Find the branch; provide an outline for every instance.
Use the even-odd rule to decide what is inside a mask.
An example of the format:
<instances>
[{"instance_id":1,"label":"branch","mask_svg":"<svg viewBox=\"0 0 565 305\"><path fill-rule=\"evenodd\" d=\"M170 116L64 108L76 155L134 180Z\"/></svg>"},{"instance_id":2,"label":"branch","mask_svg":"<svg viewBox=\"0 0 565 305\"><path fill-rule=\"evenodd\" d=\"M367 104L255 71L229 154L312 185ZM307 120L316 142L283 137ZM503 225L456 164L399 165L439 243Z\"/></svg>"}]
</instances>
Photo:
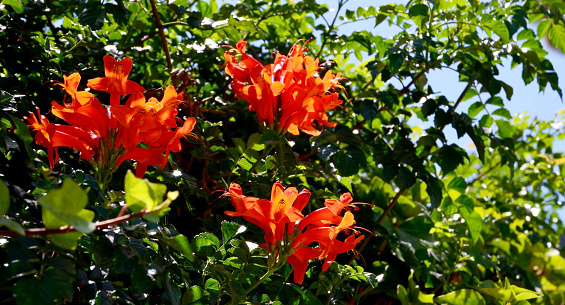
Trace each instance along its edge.
<instances>
[{"instance_id":1,"label":"branch","mask_svg":"<svg viewBox=\"0 0 565 305\"><path fill-rule=\"evenodd\" d=\"M410 83L404 87L403 88L403 89L398 92L398 95L401 96L408 93L409 92L409 88L421 77L430 69L427 67L424 69L414 77Z\"/></svg>"},{"instance_id":2,"label":"branch","mask_svg":"<svg viewBox=\"0 0 565 305\"><path fill-rule=\"evenodd\" d=\"M499 166L501 163L499 160L497 163L482 173L480 174L467 184L467 186L471 186L472 185L477 181L479 180L486 175Z\"/></svg>"},{"instance_id":3,"label":"branch","mask_svg":"<svg viewBox=\"0 0 565 305\"><path fill-rule=\"evenodd\" d=\"M153 213L159 211L159 210L149 212L145 210L139 213L122 216L107 220L98 222L95 223L95 229L102 229L120 224L120 223L135 219L140 218L148 214ZM65 226L57 229L37 228L31 228L25 230L25 236L32 237L36 236L40 236L69 233L73 232L77 232L76 228L69 226ZM9 230L0 230L0 236L13 237L20 237L21 235L13 231Z\"/></svg>"},{"instance_id":4,"label":"branch","mask_svg":"<svg viewBox=\"0 0 565 305\"><path fill-rule=\"evenodd\" d=\"M340 0L338 6L337 10L331 25L329 26L328 31L325 38L324 39L317 55L316 54L316 58L320 57L320 56L323 51L323 49L329 38L329 35L332 31L339 14L340 11L344 3Z\"/></svg>"},{"instance_id":5,"label":"branch","mask_svg":"<svg viewBox=\"0 0 565 305\"><path fill-rule=\"evenodd\" d=\"M468 91L473 85L474 83L474 81L470 81L465 88L457 100L453 107L454 111L456 109Z\"/></svg>"},{"instance_id":6,"label":"branch","mask_svg":"<svg viewBox=\"0 0 565 305\"><path fill-rule=\"evenodd\" d=\"M158 28L166 58L168 68L171 72L172 68L172 64L170 55L166 40L163 29L157 9L154 0L150 0L151 5L154 17L155 17L156 24Z\"/></svg>"},{"instance_id":7,"label":"branch","mask_svg":"<svg viewBox=\"0 0 565 305\"><path fill-rule=\"evenodd\" d=\"M389 204L383 213L377 221L379 225L383 222L385 218L390 212L397 202L400 196L401 196L402 190L399 190ZM355 259L359 257L360 253L368 244L371 239L374 235L375 234L373 234L366 238L365 238L363 243L356 252L356 254L349 260L348 264L351 264Z\"/></svg>"},{"instance_id":8,"label":"branch","mask_svg":"<svg viewBox=\"0 0 565 305\"><path fill-rule=\"evenodd\" d=\"M389 204L383 213L379 218L377 221L377 224L381 224L384 220L385 218L390 212L397 202L402 192L403 191L399 190Z\"/></svg>"},{"instance_id":9,"label":"branch","mask_svg":"<svg viewBox=\"0 0 565 305\"><path fill-rule=\"evenodd\" d=\"M468 91L474 84L474 81L469 81L467 85L455 103L453 107L454 112L455 110L461 102ZM442 132L446 125L442 125L439 130Z\"/></svg>"}]
</instances>

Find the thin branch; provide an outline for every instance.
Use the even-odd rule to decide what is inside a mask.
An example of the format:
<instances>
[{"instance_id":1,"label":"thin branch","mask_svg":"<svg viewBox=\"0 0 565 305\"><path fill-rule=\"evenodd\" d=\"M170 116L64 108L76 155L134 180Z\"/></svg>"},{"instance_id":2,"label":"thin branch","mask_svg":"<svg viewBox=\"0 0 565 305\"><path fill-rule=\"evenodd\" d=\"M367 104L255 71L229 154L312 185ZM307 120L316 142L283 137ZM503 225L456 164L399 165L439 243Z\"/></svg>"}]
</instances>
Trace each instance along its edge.
<instances>
[{"instance_id":1,"label":"thin branch","mask_svg":"<svg viewBox=\"0 0 565 305\"><path fill-rule=\"evenodd\" d=\"M337 10L331 25L329 26L328 31L323 41L318 53L315 57L317 58L320 57L321 54L329 38L329 35L333 29L334 26L337 19L339 15L339 13L344 3L340 0L338 6Z\"/></svg>"},{"instance_id":2,"label":"thin branch","mask_svg":"<svg viewBox=\"0 0 565 305\"><path fill-rule=\"evenodd\" d=\"M114 226L127 221L139 218L151 213L157 212L158 210L153 211L149 212L145 210L139 213L122 216L103 221L97 222L95 224L95 229L103 229L112 226ZM77 232L76 228L69 226L65 226L57 229L37 228L31 228L25 230L25 236L33 237L34 236L40 236L69 233L73 232ZM13 231L9 230L0 230L0 236L13 237L20 237L21 235Z\"/></svg>"},{"instance_id":3,"label":"thin branch","mask_svg":"<svg viewBox=\"0 0 565 305\"><path fill-rule=\"evenodd\" d=\"M463 99L466 94L473 85L474 83L474 81L469 81L467 85L463 91L460 95L453 107L454 111L455 110Z\"/></svg>"},{"instance_id":4,"label":"thin branch","mask_svg":"<svg viewBox=\"0 0 565 305\"><path fill-rule=\"evenodd\" d=\"M383 213L379 218L377 221L377 224L381 224L390 212L397 202L400 196L401 196L402 190L399 190L389 204Z\"/></svg>"},{"instance_id":5,"label":"thin branch","mask_svg":"<svg viewBox=\"0 0 565 305\"><path fill-rule=\"evenodd\" d=\"M156 24L158 28L162 43L166 58L169 71L173 70L172 69L172 64L170 55L166 40L163 29L163 25L161 23L159 15L154 0L150 0L151 5L154 17L155 17Z\"/></svg>"},{"instance_id":6,"label":"thin branch","mask_svg":"<svg viewBox=\"0 0 565 305\"><path fill-rule=\"evenodd\" d=\"M413 78L411 82L398 92L398 95L401 96L408 93L409 92L409 88L421 77L429 70L429 67L427 67L424 69Z\"/></svg>"},{"instance_id":7,"label":"thin branch","mask_svg":"<svg viewBox=\"0 0 565 305\"><path fill-rule=\"evenodd\" d=\"M501 163L499 160L497 163L485 171L480 174L467 184L467 186L471 186L472 185L477 181L479 180L486 175L499 166Z\"/></svg>"},{"instance_id":8,"label":"thin branch","mask_svg":"<svg viewBox=\"0 0 565 305\"><path fill-rule=\"evenodd\" d=\"M379 218L377 221L377 224L381 224L390 212L397 202L400 196L401 196L402 190L399 190L389 204L383 213ZM349 260L348 264L349 264L353 261L359 257L360 253L368 244L371 239L374 235L369 235L368 237L364 239L364 241L357 251L355 255Z\"/></svg>"},{"instance_id":9,"label":"thin branch","mask_svg":"<svg viewBox=\"0 0 565 305\"><path fill-rule=\"evenodd\" d=\"M467 85L464 89L457 100L453 106L453 110L455 110L459 105L462 101L464 97L470 88L474 85L474 81L469 81ZM439 128L440 131L444 131L442 130L448 125L444 125Z\"/></svg>"}]
</instances>

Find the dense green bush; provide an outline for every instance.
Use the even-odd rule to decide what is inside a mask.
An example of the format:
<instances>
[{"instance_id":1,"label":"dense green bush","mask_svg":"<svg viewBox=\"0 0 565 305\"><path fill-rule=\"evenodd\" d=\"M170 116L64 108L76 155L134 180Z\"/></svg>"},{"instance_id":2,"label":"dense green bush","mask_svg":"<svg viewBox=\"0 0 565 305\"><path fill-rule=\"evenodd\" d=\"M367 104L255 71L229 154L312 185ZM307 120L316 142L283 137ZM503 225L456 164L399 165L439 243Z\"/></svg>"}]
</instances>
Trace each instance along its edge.
<instances>
[{"instance_id":1,"label":"dense green bush","mask_svg":"<svg viewBox=\"0 0 565 305\"><path fill-rule=\"evenodd\" d=\"M63 0L59 1L3 0L0 5L0 139L0 303L13 304L450 304L563 304L565 300L565 260L559 238L565 229L557 214L565 195L565 154L553 150L553 141L565 138L564 112L551 121L510 114L505 105L513 98L513 88L498 76L503 60L520 72L525 85L536 80L541 92L549 88L562 96L557 74L539 40L545 37L565 53L565 3L553 0L497 1L454 0L414 1L346 11L345 0L339 0L336 12L314 1L246 1L218 4L215 0L135 1ZM442 88L432 88L427 80L430 71L455 71L464 87L455 100L440 94ZM388 39L363 29L344 35L339 27L360 21L388 25L397 33ZM449 129L473 142L473 148L462 147L445 134Z\"/></svg>"}]
</instances>

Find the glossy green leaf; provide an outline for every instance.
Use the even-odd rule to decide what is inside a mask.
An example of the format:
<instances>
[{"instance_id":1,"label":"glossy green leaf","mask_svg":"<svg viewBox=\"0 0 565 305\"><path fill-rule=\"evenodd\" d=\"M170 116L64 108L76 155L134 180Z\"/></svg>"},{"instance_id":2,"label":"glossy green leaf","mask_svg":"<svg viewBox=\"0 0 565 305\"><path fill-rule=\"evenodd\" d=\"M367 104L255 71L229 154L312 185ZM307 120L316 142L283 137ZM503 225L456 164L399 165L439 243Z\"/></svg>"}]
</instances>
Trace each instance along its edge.
<instances>
[{"instance_id":1,"label":"glossy green leaf","mask_svg":"<svg viewBox=\"0 0 565 305\"><path fill-rule=\"evenodd\" d=\"M196 252L208 256L215 252L220 246L220 242L218 238L214 234L210 233L201 233L195 237L193 242L194 248Z\"/></svg>"},{"instance_id":2,"label":"glossy green leaf","mask_svg":"<svg viewBox=\"0 0 565 305\"><path fill-rule=\"evenodd\" d=\"M4 226L6 227L10 230L15 232L22 236L26 235L24 227L19 223L14 220L10 219L5 216L0 216L0 227Z\"/></svg>"},{"instance_id":3,"label":"glossy green leaf","mask_svg":"<svg viewBox=\"0 0 565 305\"><path fill-rule=\"evenodd\" d=\"M23 13L24 11L23 2L20 0L3 0L2 3L2 4L11 6L14 11L19 14Z\"/></svg>"},{"instance_id":4,"label":"glossy green leaf","mask_svg":"<svg viewBox=\"0 0 565 305\"><path fill-rule=\"evenodd\" d=\"M544 37L552 26L552 20L548 19L546 19L539 22L537 28L537 35L540 39Z\"/></svg>"},{"instance_id":5,"label":"glossy green leaf","mask_svg":"<svg viewBox=\"0 0 565 305\"><path fill-rule=\"evenodd\" d=\"M460 289L438 297L434 299L438 304L461 305L485 305L486 303L484 299L479 292L471 289Z\"/></svg>"},{"instance_id":6,"label":"glossy green leaf","mask_svg":"<svg viewBox=\"0 0 565 305\"><path fill-rule=\"evenodd\" d=\"M193 251L189 242L186 236L180 234L172 238L165 238L164 240L172 247L179 252L190 261L194 261L194 258Z\"/></svg>"},{"instance_id":7,"label":"glossy green leaf","mask_svg":"<svg viewBox=\"0 0 565 305\"><path fill-rule=\"evenodd\" d=\"M548 37L552 44L554 45L561 50L561 52L565 53L565 26L561 24L555 24L554 26L550 28L548 33Z\"/></svg>"},{"instance_id":8,"label":"glossy green leaf","mask_svg":"<svg viewBox=\"0 0 565 305\"><path fill-rule=\"evenodd\" d=\"M508 29L505 23L499 20L494 20L488 24L488 27L495 33L500 37L500 39L504 42L508 41L510 38L510 34Z\"/></svg>"},{"instance_id":9,"label":"glossy green leaf","mask_svg":"<svg viewBox=\"0 0 565 305\"><path fill-rule=\"evenodd\" d=\"M141 210L153 211L163 202L163 198L167 189L165 185L150 182L146 180L138 178L129 170L125 178L125 200L127 207L136 213L143 211Z\"/></svg>"},{"instance_id":10,"label":"glossy green leaf","mask_svg":"<svg viewBox=\"0 0 565 305\"><path fill-rule=\"evenodd\" d=\"M476 211L470 212L465 208L460 208L459 210L461 215L465 221L466 224L469 230L469 234L473 243L475 245L481 236L481 231L483 223L483 219Z\"/></svg>"},{"instance_id":11,"label":"glossy green leaf","mask_svg":"<svg viewBox=\"0 0 565 305\"><path fill-rule=\"evenodd\" d=\"M38 203L42 206L45 226L48 228L53 229L66 225L72 225L78 231L84 233L90 233L95 229L95 225L91 221L95 213L84 209L88 202L87 193L71 179L67 177L64 181L61 188L50 191L47 195L38 199ZM48 220L44 219L48 216ZM59 221L54 220L59 219Z\"/></svg>"},{"instance_id":12,"label":"glossy green leaf","mask_svg":"<svg viewBox=\"0 0 565 305\"><path fill-rule=\"evenodd\" d=\"M246 227L236 223L227 221L222 221L221 226L223 241L225 243L229 242L235 235L240 234L246 231Z\"/></svg>"},{"instance_id":13,"label":"glossy green leaf","mask_svg":"<svg viewBox=\"0 0 565 305\"><path fill-rule=\"evenodd\" d=\"M25 305L39 305L62 304L64 300L70 301L73 297L73 287L71 284L73 277L65 273L59 269L51 268L44 272L41 278L24 278L16 282L13 289L13 292L18 304Z\"/></svg>"}]
</instances>

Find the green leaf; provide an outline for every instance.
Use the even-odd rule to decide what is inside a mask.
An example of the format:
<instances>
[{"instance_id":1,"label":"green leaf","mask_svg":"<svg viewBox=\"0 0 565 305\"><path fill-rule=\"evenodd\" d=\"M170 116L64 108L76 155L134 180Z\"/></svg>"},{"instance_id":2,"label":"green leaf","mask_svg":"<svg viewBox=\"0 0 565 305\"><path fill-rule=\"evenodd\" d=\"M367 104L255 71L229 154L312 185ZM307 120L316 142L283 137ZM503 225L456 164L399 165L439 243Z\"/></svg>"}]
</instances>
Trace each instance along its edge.
<instances>
[{"instance_id":1,"label":"green leaf","mask_svg":"<svg viewBox=\"0 0 565 305\"><path fill-rule=\"evenodd\" d=\"M181 304L191 304L205 297L205 295L200 286L194 285L193 285L184 293ZM205 304L203 303L197 303L200 304Z\"/></svg>"},{"instance_id":2,"label":"green leaf","mask_svg":"<svg viewBox=\"0 0 565 305\"><path fill-rule=\"evenodd\" d=\"M409 14L410 18L420 27L423 27L428 18L428 6L424 4L418 4L411 6L409 10Z\"/></svg>"},{"instance_id":3,"label":"green leaf","mask_svg":"<svg viewBox=\"0 0 565 305\"><path fill-rule=\"evenodd\" d=\"M510 113L507 109L503 108L499 108L492 112L492 115L498 115L510 120L512 117Z\"/></svg>"},{"instance_id":4,"label":"green leaf","mask_svg":"<svg viewBox=\"0 0 565 305\"><path fill-rule=\"evenodd\" d=\"M401 190L404 190L409 188L413 186L416 181L416 178L414 173L407 168L405 167L400 167L398 173L396 180L397 183Z\"/></svg>"},{"instance_id":5,"label":"green leaf","mask_svg":"<svg viewBox=\"0 0 565 305\"><path fill-rule=\"evenodd\" d=\"M471 289L460 289L462 290L457 290L442 296L435 298L435 301L440 304L459 305L485 305L486 303L484 299L479 292Z\"/></svg>"},{"instance_id":6,"label":"green leaf","mask_svg":"<svg viewBox=\"0 0 565 305\"><path fill-rule=\"evenodd\" d=\"M21 0L5 0L1 1L2 4L11 6L14 11L19 14L23 13L24 11L23 4Z\"/></svg>"},{"instance_id":7,"label":"green leaf","mask_svg":"<svg viewBox=\"0 0 565 305\"><path fill-rule=\"evenodd\" d=\"M89 3L89 4L78 16L79 20L82 25L87 25L93 30L97 30L101 29L103 25L108 21L108 17L101 2L94 1Z\"/></svg>"},{"instance_id":8,"label":"green leaf","mask_svg":"<svg viewBox=\"0 0 565 305\"><path fill-rule=\"evenodd\" d=\"M218 238L214 234L210 233L201 233L195 237L193 243L195 247L196 252L205 256L209 256L213 254L220 246L220 242Z\"/></svg>"},{"instance_id":9,"label":"green leaf","mask_svg":"<svg viewBox=\"0 0 565 305\"><path fill-rule=\"evenodd\" d=\"M236 146L237 150L241 153L243 153L246 147L246 145L244 141L240 138L233 138L232 140L233 142Z\"/></svg>"},{"instance_id":10,"label":"green leaf","mask_svg":"<svg viewBox=\"0 0 565 305\"><path fill-rule=\"evenodd\" d=\"M438 162L444 174L454 171L457 167L464 162L464 152L460 151L461 150L455 143L450 145L445 145L439 149L438 154Z\"/></svg>"},{"instance_id":11,"label":"green leaf","mask_svg":"<svg viewBox=\"0 0 565 305\"><path fill-rule=\"evenodd\" d=\"M188 240L186 236L180 234L172 238L164 238L165 242L178 251L185 257L190 261L195 261L192 249Z\"/></svg>"},{"instance_id":12,"label":"green leaf","mask_svg":"<svg viewBox=\"0 0 565 305\"><path fill-rule=\"evenodd\" d=\"M262 137L263 136L259 133L253 133L248 139L247 143L247 147L253 149L251 150L260 151L264 149L265 149L265 144L261 143Z\"/></svg>"},{"instance_id":13,"label":"green leaf","mask_svg":"<svg viewBox=\"0 0 565 305\"><path fill-rule=\"evenodd\" d=\"M250 171L253 167L253 165L250 161L245 158L240 158L237 164L246 171Z\"/></svg>"},{"instance_id":14,"label":"green leaf","mask_svg":"<svg viewBox=\"0 0 565 305\"><path fill-rule=\"evenodd\" d=\"M209 291L212 295L218 295L220 290L220 284L216 279L210 278L205 283L205 289Z\"/></svg>"},{"instance_id":15,"label":"green leaf","mask_svg":"<svg viewBox=\"0 0 565 305\"><path fill-rule=\"evenodd\" d=\"M503 42L507 42L510 38L510 34L508 29L505 23L499 20L493 20L495 21L491 21L488 25L491 30L498 35Z\"/></svg>"},{"instance_id":16,"label":"green leaf","mask_svg":"<svg viewBox=\"0 0 565 305\"><path fill-rule=\"evenodd\" d=\"M227 221L222 221L221 226L222 236L224 244L228 242L236 235L242 233L246 231L246 227L236 223Z\"/></svg>"},{"instance_id":17,"label":"green leaf","mask_svg":"<svg viewBox=\"0 0 565 305\"><path fill-rule=\"evenodd\" d=\"M511 99L513 95L513 88L509 85L506 83L502 81L499 81L500 86L501 85L505 92L507 100L511 100Z\"/></svg>"},{"instance_id":18,"label":"green leaf","mask_svg":"<svg viewBox=\"0 0 565 305\"><path fill-rule=\"evenodd\" d=\"M556 24L549 30L548 37L552 44L558 48L564 53L565 53L565 26L561 24Z\"/></svg>"},{"instance_id":19,"label":"green leaf","mask_svg":"<svg viewBox=\"0 0 565 305\"><path fill-rule=\"evenodd\" d=\"M477 212L473 211L474 212L469 212L467 208L460 208L459 211L465 222L469 230L470 235L474 245L478 241L481 236L481 232L483 221L481 216Z\"/></svg>"},{"instance_id":20,"label":"green leaf","mask_svg":"<svg viewBox=\"0 0 565 305\"><path fill-rule=\"evenodd\" d=\"M468 112L468 116L471 118L475 117L481 111L486 108L482 102L475 102L469 107Z\"/></svg>"},{"instance_id":21,"label":"green leaf","mask_svg":"<svg viewBox=\"0 0 565 305\"><path fill-rule=\"evenodd\" d=\"M22 141L30 159L32 159L36 157L36 155L35 151L31 148L31 144L32 144L34 140L29 131L29 127L20 119L9 114L8 115L15 127L14 134L16 134Z\"/></svg>"},{"instance_id":22,"label":"green leaf","mask_svg":"<svg viewBox=\"0 0 565 305\"><path fill-rule=\"evenodd\" d=\"M166 190L166 186L162 184L152 183L147 180L138 178L130 171L127 172L125 180L125 200L127 207L136 213L138 213L145 209L150 212L155 210L163 201Z\"/></svg>"},{"instance_id":23,"label":"green leaf","mask_svg":"<svg viewBox=\"0 0 565 305\"><path fill-rule=\"evenodd\" d=\"M10 204L10 196L8 187L6 186L2 180L0 180L0 217L6 214L9 208Z\"/></svg>"},{"instance_id":24,"label":"green leaf","mask_svg":"<svg viewBox=\"0 0 565 305\"><path fill-rule=\"evenodd\" d=\"M496 124L498 127L498 134L499 134L501 138L511 138L513 134L513 128L509 122L505 120L496 120Z\"/></svg>"},{"instance_id":25,"label":"green leaf","mask_svg":"<svg viewBox=\"0 0 565 305\"><path fill-rule=\"evenodd\" d=\"M408 294L406 290L403 285L398 285L397 288L397 293L398 297L402 304L403 305L408 305L410 304L410 300Z\"/></svg>"},{"instance_id":26,"label":"green leaf","mask_svg":"<svg viewBox=\"0 0 565 305\"><path fill-rule=\"evenodd\" d=\"M440 206L440 209L447 215L451 215L455 214L458 210L456 205L454 204L452 199L448 196L444 197Z\"/></svg>"},{"instance_id":27,"label":"green leaf","mask_svg":"<svg viewBox=\"0 0 565 305\"><path fill-rule=\"evenodd\" d=\"M55 234L47 235L53 243L58 246L62 248L72 250L76 249L77 245L77 241L82 237L83 233L81 232L69 232L71 233ZM57 229L62 227L68 225L68 222L62 220L48 210L43 208L42 213L42 217L45 227L49 229ZM76 215L88 221L92 221L95 215L93 211L88 210L84 209Z\"/></svg>"},{"instance_id":28,"label":"green leaf","mask_svg":"<svg viewBox=\"0 0 565 305\"><path fill-rule=\"evenodd\" d=\"M17 233L22 236L25 236L25 230L23 226L19 223L15 221L4 216L0 216L0 227L3 226L7 227L10 230Z\"/></svg>"},{"instance_id":29,"label":"green leaf","mask_svg":"<svg viewBox=\"0 0 565 305\"><path fill-rule=\"evenodd\" d=\"M196 7L198 11L198 12L202 13L202 15L203 17L207 17L211 15L213 12L211 7L204 1L199 0L197 3Z\"/></svg>"},{"instance_id":30,"label":"green leaf","mask_svg":"<svg viewBox=\"0 0 565 305\"><path fill-rule=\"evenodd\" d=\"M506 302L510 301L512 298L512 291L509 289L505 289L500 287L492 281L491 280L487 280L480 284L476 289L484 295L487 295L492 297L498 300Z\"/></svg>"},{"instance_id":31,"label":"green leaf","mask_svg":"<svg viewBox=\"0 0 565 305\"><path fill-rule=\"evenodd\" d=\"M336 161L335 165L338 170L340 175L348 177L357 174L359 171L359 161L355 159L353 155L342 151L338 151L334 156Z\"/></svg>"},{"instance_id":32,"label":"green leaf","mask_svg":"<svg viewBox=\"0 0 565 305\"><path fill-rule=\"evenodd\" d=\"M448 187L447 185L449 195L453 197L455 199L457 199L460 195L465 194L465 192L467 185L464 179L460 177L455 177L454 179L449 182Z\"/></svg>"},{"instance_id":33,"label":"green leaf","mask_svg":"<svg viewBox=\"0 0 565 305\"><path fill-rule=\"evenodd\" d=\"M541 21L540 21L537 28L537 35L539 39L542 39L547 33L551 27L552 27L553 23L551 19L545 19Z\"/></svg>"},{"instance_id":34,"label":"green leaf","mask_svg":"<svg viewBox=\"0 0 565 305\"><path fill-rule=\"evenodd\" d=\"M38 203L43 207L43 215L52 216L61 220L61 222L52 221L50 226L44 219L46 227L50 229L55 229L60 227L59 223L63 225L71 224L77 231L84 233L89 233L95 230L95 226L91 221L93 217L94 213L83 209L88 203L87 193L71 179L65 179L61 188L50 191L47 195L38 199Z\"/></svg>"},{"instance_id":35,"label":"green leaf","mask_svg":"<svg viewBox=\"0 0 565 305\"><path fill-rule=\"evenodd\" d=\"M59 269L51 268L44 272L42 276L38 278L30 277L21 279L14 285L13 292L18 305L41 305L64 304L63 300L71 302L73 298L73 288L72 283L73 277Z\"/></svg>"}]
</instances>

